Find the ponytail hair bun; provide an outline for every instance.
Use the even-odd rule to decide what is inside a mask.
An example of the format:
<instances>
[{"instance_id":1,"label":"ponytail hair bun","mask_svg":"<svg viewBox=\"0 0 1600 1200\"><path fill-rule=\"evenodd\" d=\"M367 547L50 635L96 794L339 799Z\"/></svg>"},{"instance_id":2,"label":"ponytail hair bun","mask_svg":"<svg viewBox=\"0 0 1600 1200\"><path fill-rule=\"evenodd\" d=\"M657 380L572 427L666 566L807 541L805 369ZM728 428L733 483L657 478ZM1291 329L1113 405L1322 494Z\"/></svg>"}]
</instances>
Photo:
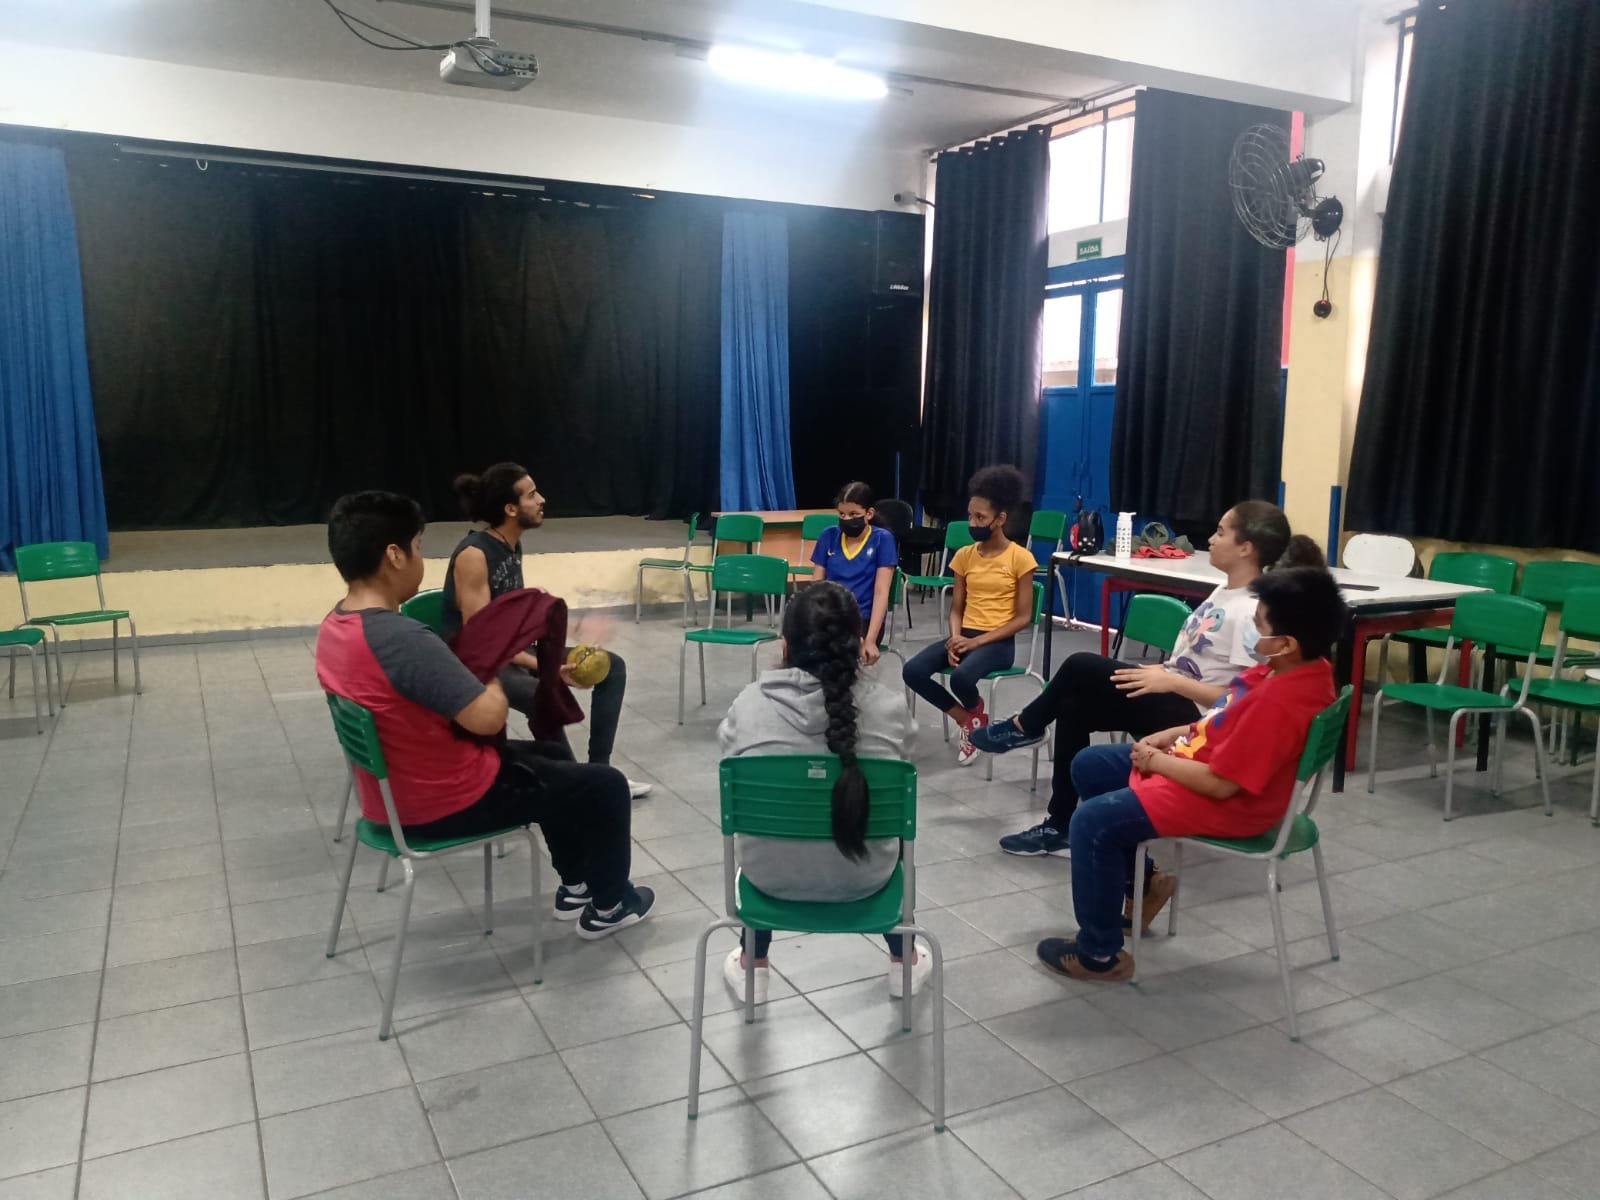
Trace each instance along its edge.
<instances>
[{"instance_id":1,"label":"ponytail hair bun","mask_svg":"<svg viewBox=\"0 0 1600 1200\"><path fill-rule=\"evenodd\" d=\"M518 504L516 484L530 473L519 464L506 462L492 465L480 475L465 473L458 475L453 482L463 514L470 520L493 526L501 524L505 519L505 507Z\"/></svg>"}]
</instances>

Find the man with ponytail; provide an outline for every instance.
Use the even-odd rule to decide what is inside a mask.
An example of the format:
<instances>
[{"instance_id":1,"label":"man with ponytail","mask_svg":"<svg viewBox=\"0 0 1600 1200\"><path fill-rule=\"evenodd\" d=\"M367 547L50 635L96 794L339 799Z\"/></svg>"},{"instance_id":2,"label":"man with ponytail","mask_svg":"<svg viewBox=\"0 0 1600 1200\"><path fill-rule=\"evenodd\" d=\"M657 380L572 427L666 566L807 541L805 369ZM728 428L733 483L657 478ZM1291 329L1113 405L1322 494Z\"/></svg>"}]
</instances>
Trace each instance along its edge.
<instances>
[{"instance_id":1,"label":"man with ponytail","mask_svg":"<svg viewBox=\"0 0 1600 1200\"><path fill-rule=\"evenodd\" d=\"M831 798L833 840L831 844L739 837L736 849L741 873L763 892L782 899L827 902L857 900L879 891L894 872L900 847L897 839L865 840L871 793L857 756L906 758L915 730L901 696L860 676L861 617L855 596L838 582L820 581L801 590L785 608L782 627L783 666L766 671L738 695L717 731L723 756L832 752L840 757L842 769ZM736 997L744 997L744 950L755 954L755 1000L765 1002L769 986L768 953L771 931L754 931L754 946L732 948L724 962L724 979ZM888 974L890 996L901 996L903 938L885 935L892 956ZM924 949L914 949L913 989L918 991L932 967Z\"/></svg>"},{"instance_id":2,"label":"man with ponytail","mask_svg":"<svg viewBox=\"0 0 1600 1200\"><path fill-rule=\"evenodd\" d=\"M498 463L486 469L482 475L462 474L453 482L465 516L484 525L483 529L469 531L453 552L447 568L443 601L443 634L451 639L466 621L497 596L524 587L520 538L523 532L543 525L545 503L528 471L516 463ZM612 667L604 680L594 686L590 708L589 763L609 764L618 728L626 685L626 664L619 654L608 650ZM499 676L510 706L526 716L533 715L538 693L537 661L530 652L519 653ZM649 795L652 785L631 780L627 782L633 799Z\"/></svg>"},{"instance_id":3,"label":"man with ponytail","mask_svg":"<svg viewBox=\"0 0 1600 1200\"><path fill-rule=\"evenodd\" d=\"M1173 653L1164 663L1133 664L1090 653L1077 653L1064 660L1040 695L1016 715L973 732L972 745L985 752L1002 753L1041 742L1052 721L1056 726L1052 795L1044 822L999 840L1000 849L1015 855L1068 854L1068 827L1080 797L1070 768L1075 755L1090 743L1093 732L1125 732L1137 737L1189 722L1223 696L1232 677L1256 663L1255 595L1250 585L1271 567L1324 566L1322 552L1310 538L1292 534L1283 510L1268 502L1253 500L1239 503L1225 513L1208 541L1209 563L1225 574L1225 580L1199 605L1181 628Z\"/></svg>"}]
</instances>

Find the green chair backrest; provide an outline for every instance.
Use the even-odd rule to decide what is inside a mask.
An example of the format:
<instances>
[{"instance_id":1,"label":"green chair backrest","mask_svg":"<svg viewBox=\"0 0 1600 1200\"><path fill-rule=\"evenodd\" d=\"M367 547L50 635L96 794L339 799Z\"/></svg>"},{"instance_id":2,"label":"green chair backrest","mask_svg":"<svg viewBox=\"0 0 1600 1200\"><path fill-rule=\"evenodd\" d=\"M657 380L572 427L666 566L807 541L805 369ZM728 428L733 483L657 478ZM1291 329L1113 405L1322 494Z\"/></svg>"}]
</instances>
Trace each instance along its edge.
<instances>
[{"instance_id":1,"label":"green chair backrest","mask_svg":"<svg viewBox=\"0 0 1600 1200\"><path fill-rule=\"evenodd\" d=\"M970 527L966 521L956 521L948 524L945 529L944 548L947 555L966 546L974 544L974 540L970 532Z\"/></svg>"},{"instance_id":2,"label":"green chair backrest","mask_svg":"<svg viewBox=\"0 0 1600 1200\"><path fill-rule=\"evenodd\" d=\"M889 601L889 609L892 614L900 604L903 596L905 574L902 569L896 566L892 579Z\"/></svg>"},{"instance_id":3,"label":"green chair backrest","mask_svg":"<svg viewBox=\"0 0 1600 1200\"><path fill-rule=\"evenodd\" d=\"M720 554L714 561L710 587L714 592L759 595L784 595L787 591L790 564L779 556L750 554Z\"/></svg>"},{"instance_id":4,"label":"green chair backrest","mask_svg":"<svg viewBox=\"0 0 1600 1200\"><path fill-rule=\"evenodd\" d=\"M428 626L434 633L442 635L443 624L442 617L444 594L441 588L421 591L403 603L400 608L401 614Z\"/></svg>"},{"instance_id":5,"label":"green chair backrest","mask_svg":"<svg viewBox=\"0 0 1600 1200\"><path fill-rule=\"evenodd\" d=\"M1122 629L1123 637L1171 653L1174 648L1181 628L1191 615L1190 608L1174 596L1140 592L1130 599Z\"/></svg>"},{"instance_id":6,"label":"green chair backrest","mask_svg":"<svg viewBox=\"0 0 1600 1200\"><path fill-rule=\"evenodd\" d=\"M752 755L722 759L720 766L721 829L725 837L737 834L802 841L832 841L831 792L841 768L837 756L824 753L811 755ZM917 773L915 765L901 760L863 757L859 760L870 789L866 838L871 839L899 838L906 841L915 841Z\"/></svg>"},{"instance_id":7,"label":"green chair backrest","mask_svg":"<svg viewBox=\"0 0 1600 1200\"><path fill-rule=\"evenodd\" d=\"M686 541L686 546L691 548L694 544L697 536L700 517L700 513L698 511L690 513L686 521L687 530Z\"/></svg>"},{"instance_id":8,"label":"green chair backrest","mask_svg":"<svg viewBox=\"0 0 1600 1200\"><path fill-rule=\"evenodd\" d=\"M331 693L325 693L336 734L344 753L351 763L361 768L379 780L386 778L387 769L373 717L369 710L353 701Z\"/></svg>"},{"instance_id":9,"label":"green chair backrest","mask_svg":"<svg viewBox=\"0 0 1600 1200\"><path fill-rule=\"evenodd\" d=\"M1028 536L1030 542L1037 540L1047 541L1058 545L1064 540L1067 524L1067 516L1064 512L1056 510L1039 510L1034 512L1030 521Z\"/></svg>"},{"instance_id":10,"label":"green chair backrest","mask_svg":"<svg viewBox=\"0 0 1600 1200\"><path fill-rule=\"evenodd\" d=\"M27 583L97 576L101 573L100 558L93 543L80 541L35 544L17 547L15 553L16 571L19 583Z\"/></svg>"},{"instance_id":11,"label":"green chair backrest","mask_svg":"<svg viewBox=\"0 0 1600 1200\"><path fill-rule=\"evenodd\" d=\"M1524 597L1500 595L1495 593L1468 593L1457 598L1449 633L1456 640L1467 639L1480 646L1487 644L1508 648L1526 648L1539 645L1547 615L1545 605Z\"/></svg>"},{"instance_id":12,"label":"green chair backrest","mask_svg":"<svg viewBox=\"0 0 1600 1200\"><path fill-rule=\"evenodd\" d=\"M1323 710L1314 718L1309 728L1297 771L1297 779L1301 782L1307 781L1328 765L1337 751L1340 737L1346 726L1347 716L1352 694L1352 686L1347 684L1340 692L1335 702Z\"/></svg>"},{"instance_id":13,"label":"green chair backrest","mask_svg":"<svg viewBox=\"0 0 1600 1200\"><path fill-rule=\"evenodd\" d=\"M764 535L764 519L758 515L746 513L728 513L717 517L714 528L714 541L718 544L725 542L745 543L752 546L761 542Z\"/></svg>"},{"instance_id":14,"label":"green chair backrest","mask_svg":"<svg viewBox=\"0 0 1600 1200\"><path fill-rule=\"evenodd\" d=\"M1483 587L1502 594L1510 594L1515 583L1517 568L1515 560L1503 556L1472 552L1450 551L1437 554L1430 564L1428 575L1431 580L1469 586Z\"/></svg>"},{"instance_id":15,"label":"green chair backrest","mask_svg":"<svg viewBox=\"0 0 1600 1200\"><path fill-rule=\"evenodd\" d=\"M837 513L812 513L805 516L802 522L801 535L802 541L813 542L827 529L839 525Z\"/></svg>"},{"instance_id":16,"label":"green chair backrest","mask_svg":"<svg viewBox=\"0 0 1600 1200\"><path fill-rule=\"evenodd\" d=\"M1561 633L1586 640L1600 641L1600 587L1578 587L1567 592L1563 604L1560 623Z\"/></svg>"},{"instance_id":17,"label":"green chair backrest","mask_svg":"<svg viewBox=\"0 0 1600 1200\"><path fill-rule=\"evenodd\" d=\"M1517 590L1518 595L1551 607L1561 607L1567 593L1574 588L1600 586L1600 564L1546 560L1525 563Z\"/></svg>"},{"instance_id":18,"label":"green chair backrest","mask_svg":"<svg viewBox=\"0 0 1600 1200\"><path fill-rule=\"evenodd\" d=\"M1044 595L1044 583L1035 580L1032 585L1033 589L1033 599L1032 612L1030 624L1037 627L1041 619Z\"/></svg>"}]
</instances>

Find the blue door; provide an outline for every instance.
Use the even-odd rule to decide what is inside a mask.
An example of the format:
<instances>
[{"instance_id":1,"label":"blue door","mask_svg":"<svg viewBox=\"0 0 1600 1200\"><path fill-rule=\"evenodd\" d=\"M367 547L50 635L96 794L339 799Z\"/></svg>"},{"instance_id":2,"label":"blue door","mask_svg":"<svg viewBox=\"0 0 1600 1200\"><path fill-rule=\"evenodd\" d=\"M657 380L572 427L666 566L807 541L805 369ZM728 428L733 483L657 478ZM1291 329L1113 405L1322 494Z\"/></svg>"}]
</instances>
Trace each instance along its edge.
<instances>
[{"instance_id":1,"label":"blue door","mask_svg":"<svg viewBox=\"0 0 1600 1200\"><path fill-rule=\"evenodd\" d=\"M1119 256L1050 269L1046 293L1044 325L1042 428L1043 452L1038 507L1076 513L1081 507L1100 511L1108 539L1115 530L1115 513L1111 506L1109 471L1123 280L1123 258ZM1100 624L1100 574L1080 571L1068 573L1069 594L1057 600L1056 613Z\"/></svg>"}]
</instances>

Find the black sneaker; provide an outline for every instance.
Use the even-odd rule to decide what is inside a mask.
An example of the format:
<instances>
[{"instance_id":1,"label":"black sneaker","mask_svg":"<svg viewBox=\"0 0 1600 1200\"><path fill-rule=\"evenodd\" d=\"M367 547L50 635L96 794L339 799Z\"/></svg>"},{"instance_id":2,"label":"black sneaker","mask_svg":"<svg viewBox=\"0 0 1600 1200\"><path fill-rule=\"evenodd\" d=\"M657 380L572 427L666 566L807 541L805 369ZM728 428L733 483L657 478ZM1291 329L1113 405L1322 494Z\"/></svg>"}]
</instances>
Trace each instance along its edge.
<instances>
[{"instance_id":1,"label":"black sneaker","mask_svg":"<svg viewBox=\"0 0 1600 1200\"><path fill-rule=\"evenodd\" d=\"M1000 848L1007 853L1017 855L1037 856L1055 854L1070 858L1067 832L1058 830L1048 823L1042 823L1019 833L1002 837L999 841Z\"/></svg>"},{"instance_id":2,"label":"black sneaker","mask_svg":"<svg viewBox=\"0 0 1600 1200\"><path fill-rule=\"evenodd\" d=\"M1000 754L1038 744L1043 740L1044 734L1028 734L1019 729L1014 718L995 723L991 723L979 729L973 730L970 736L971 742L978 750L993 754Z\"/></svg>"},{"instance_id":3,"label":"black sneaker","mask_svg":"<svg viewBox=\"0 0 1600 1200\"><path fill-rule=\"evenodd\" d=\"M586 940L597 940L644 919L653 906L655 898L653 890L648 887L635 887L630 885L625 891L619 904L608 913L601 914L591 901L584 909L578 921L577 936Z\"/></svg>"},{"instance_id":4,"label":"black sneaker","mask_svg":"<svg viewBox=\"0 0 1600 1200\"><path fill-rule=\"evenodd\" d=\"M552 915L559 921L571 921L579 919L591 900L586 886L582 892L575 892L562 883L556 891Z\"/></svg>"}]
</instances>

